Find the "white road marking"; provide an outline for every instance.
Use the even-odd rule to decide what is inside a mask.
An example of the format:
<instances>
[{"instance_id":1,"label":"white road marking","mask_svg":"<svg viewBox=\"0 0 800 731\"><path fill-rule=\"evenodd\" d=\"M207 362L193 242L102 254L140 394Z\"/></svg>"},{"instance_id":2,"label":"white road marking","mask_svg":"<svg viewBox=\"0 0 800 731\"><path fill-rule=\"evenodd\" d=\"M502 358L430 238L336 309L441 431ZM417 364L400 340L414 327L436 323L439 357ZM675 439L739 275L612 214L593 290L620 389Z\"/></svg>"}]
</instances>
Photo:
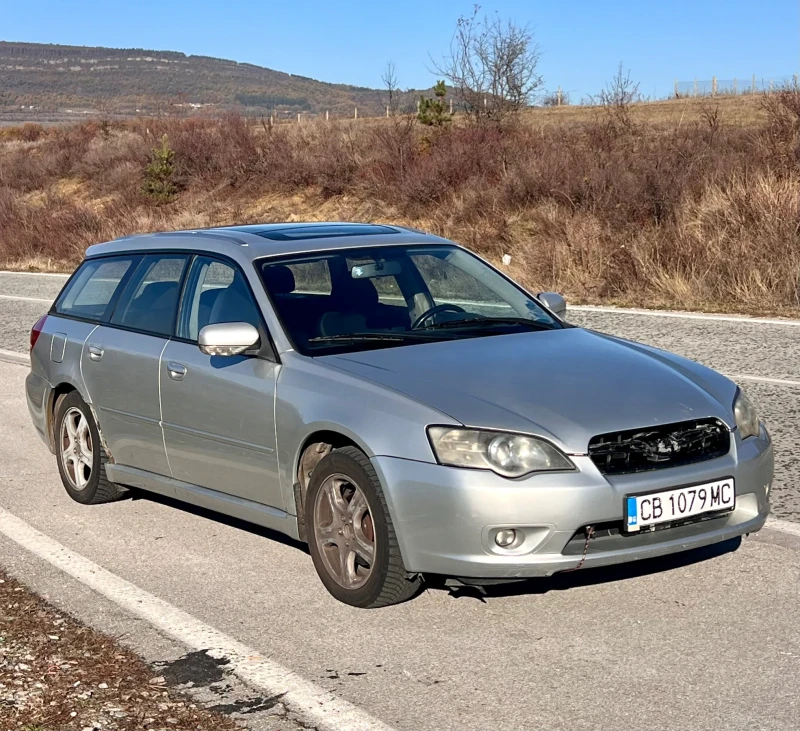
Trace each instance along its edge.
<instances>
[{"instance_id":1,"label":"white road marking","mask_svg":"<svg viewBox=\"0 0 800 731\"><path fill-rule=\"evenodd\" d=\"M800 386L800 381L791 380L740 374L724 374L729 378L735 381L740 380L746 380L771 384L778 385L792 386L796 387Z\"/></svg>"},{"instance_id":2,"label":"white road marking","mask_svg":"<svg viewBox=\"0 0 800 731\"><path fill-rule=\"evenodd\" d=\"M800 320L779 318L752 317L745 315L730 315L662 310L654 310L642 308L626 308L611 306L577 305L568 305L568 310L616 314L640 315L649 316L721 321L725 322L746 323L773 325L800 326ZM70 275L63 273L14 271L8 270L0 270L0 275L21 275L59 277L65 279ZM485 306L492 306L487 303L481 303Z\"/></svg>"},{"instance_id":3,"label":"white road marking","mask_svg":"<svg viewBox=\"0 0 800 731\"><path fill-rule=\"evenodd\" d=\"M41 303L52 304L53 299L36 298L32 297L21 296L0 294L0 299L7 300L26 301L37 302Z\"/></svg>"},{"instance_id":4,"label":"white road marking","mask_svg":"<svg viewBox=\"0 0 800 731\"><path fill-rule=\"evenodd\" d=\"M0 508L0 532L16 543L112 601L130 613L143 619L172 638L196 651L206 650L214 658L226 658L231 662L227 667L246 683L273 695L282 695L282 702L309 725L329 731L393 731L391 727L371 716L367 712L327 691L185 612L112 573L40 532L5 509Z\"/></svg>"},{"instance_id":5,"label":"white road marking","mask_svg":"<svg viewBox=\"0 0 800 731\"><path fill-rule=\"evenodd\" d=\"M29 356L19 352L0 349L0 360L11 363L26 366L30 366L30 361Z\"/></svg>"},{"instance_id":6,"label":"white road marking","mask_svg":"<svg viewBox=\"0 0 800 731\"><path fill-rule=\"evenodd\" d=\"M0 275L6 274L7 275L18 275L41 276L60 277L65 278L70 275L62 273L38 272L12 271L8 270L0 270Z\"/></svg>"},{"instance_id":7,"label":"white road marking","mask_svg":"<svg viewBox=\"0 0 800 731\"><path fill-rule=\"evenodd\" d=\"M735 374L723 373L721 374L735 381L745 380L746 381L760 382L775 385L793 387L800 387L800 381L785 379L772 378L746 374ZM23 365L29 365L29 358L26 354L14 351L0 349L0 360L4 360Z\"/></svg>"},{"instance_id":8,"label":"white road marking","mask_svg":"<svg viewBox=\"0 0 800 731\"><path fill-rule=\"evenodd\" d=\"M584 305L568 305L567 318L570 310L602 313L636 315L674 318L678 318L732 322L742 324L755 324L800 326L800 320L788 319L751 317L744 315L730 315L695 313L644 309L611 307Z\"/></svg>"},{"instance_id":9,"label":"white road marking","mask_svg":"<svg viewBox=\"0 0 800 731\"><path fill-rule=\"evenodd\" d=\"M771 517L769 517L766 522L765 527L769 529L777 530L785 533L800 537L800 524L789 521Z\"/></svg>"}]
</instances>

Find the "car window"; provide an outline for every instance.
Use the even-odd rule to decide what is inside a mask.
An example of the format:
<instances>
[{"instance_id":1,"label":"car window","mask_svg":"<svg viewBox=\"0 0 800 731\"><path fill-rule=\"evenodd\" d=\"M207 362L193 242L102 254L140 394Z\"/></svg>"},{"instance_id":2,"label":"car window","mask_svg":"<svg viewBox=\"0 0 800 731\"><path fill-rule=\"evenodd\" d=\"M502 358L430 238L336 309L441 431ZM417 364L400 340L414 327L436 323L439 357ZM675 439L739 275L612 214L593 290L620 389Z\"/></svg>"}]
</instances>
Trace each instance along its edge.
<instances>
[{"instance_id":1,"label":"car window","mask_svg":"<svg viewBox=\"0 0 800 731\"><path fill-rule=\"evenodd\" d=\"M410 254L411 258L425 283L435 305L446 304L455 304L489 317L510 317L517 314L511 304L466 270L437 255L425 253L426 254Z\"/></svg>"},{"instance_id":2,"label":"car window","mask_svg":"<svg viewBox=\"0 0 800 731\"><path fill-rule=\"evenodd\" d=\"M200 331L206 325L228 322L246 322L258 328L262 323L259 308L241 272L229 264L206 257L197 257L192 266L186 284L177 331L178 336L196 342Z\"/></svg>"},{"instance_id":3,"label":"car window","mask_svg":"<svg viewBox=\"0 0 800 731\"><path fill-rule=\"evenodd\" d=\"M293 291L301 292L307 294L322 294L329 295L331 291L331 279L328 261L324 259L312 261L290 263L286 265L293 277ZM271 271L268 266L267 273Z\"/></svg>"},{"instance_id":4,"label":"car window","mask_svg":"<svg viewBox=\"0 0 800 731\"><path fill-rule=\"evenodd\" d=\"M110 303L125 276L131 268L134 258L99 259L89 260L83 263L59 297L54 306L54 311L59 314L99 321L103 318Z\"/></svg>"},{"instance_id":5,"label":"car window","mask_svg":"<svg viewBox=\"0 0 800 731\"><path fill-rule=\"evenodd\" d=\"M180 281L188 258L183 255L167 254L145 256L124 291L111 319L111 323L156 335L165 336L171 335L178 301Z\"/></svg>"},{"instance_id":6,"label":"car window","mask_svg":"<svg viewBox=\"0 0 800 731\"><path fill-rule=\"evenodd\" d=\"M456 339L555 329L563 327L522 289L474 255L452 245L400 245L327 251L316 256L306 254L261 260L255 265L293 347L303 354L323 354L375 347L397 347L444 339Z\"/></svg>"},{"instance_id":7,"label":"car window","mask_svg":"<svg viewBox=\"0 0 800 731\"><path fill-rule=\"evenodd\" d=\"M401 290L396 277L393 275L377 276L370 279L378 295L378 301L383 304L406 307L406 301ZM368 256L364 257L359 256L355 257L347 257L347 271L352 273L353 267L375 265L375 258ZM352 274L348 275L352 278Z\"/></svg>"}]
</instances>

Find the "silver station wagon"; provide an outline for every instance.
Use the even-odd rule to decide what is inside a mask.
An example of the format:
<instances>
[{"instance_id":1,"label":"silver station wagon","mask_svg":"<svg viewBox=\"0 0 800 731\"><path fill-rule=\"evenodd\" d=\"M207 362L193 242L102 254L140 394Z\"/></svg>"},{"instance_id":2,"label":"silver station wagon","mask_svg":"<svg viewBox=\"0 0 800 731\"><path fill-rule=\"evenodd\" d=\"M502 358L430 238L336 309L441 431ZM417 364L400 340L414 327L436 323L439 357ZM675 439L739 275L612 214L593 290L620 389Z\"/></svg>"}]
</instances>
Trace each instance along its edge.
<instances>
[{"instance_id":1,"label":"silver station wagon","mask_svg":"<svg viewBox=\"0 0 800 731\"><path fill-rule=\"evenodd\" d=\"M152 491L268 527L307 543L318 574L331 595L351 605L376 608L414 596L427 575L443 575L469 583L519 579L664 555L721 541L760 529L768 516L773 466L772 444L751 403L734 382L706 367L660 350L569 325L563 298L550 292L534 296L477 256L447 240L397 226L327 223L257 225L135 236L91 247L46 316L33 326L27 398L34 425L55 455L66 492L79 503L93 504L121 498L131 488Z\"/></svg>"}]
</instances>

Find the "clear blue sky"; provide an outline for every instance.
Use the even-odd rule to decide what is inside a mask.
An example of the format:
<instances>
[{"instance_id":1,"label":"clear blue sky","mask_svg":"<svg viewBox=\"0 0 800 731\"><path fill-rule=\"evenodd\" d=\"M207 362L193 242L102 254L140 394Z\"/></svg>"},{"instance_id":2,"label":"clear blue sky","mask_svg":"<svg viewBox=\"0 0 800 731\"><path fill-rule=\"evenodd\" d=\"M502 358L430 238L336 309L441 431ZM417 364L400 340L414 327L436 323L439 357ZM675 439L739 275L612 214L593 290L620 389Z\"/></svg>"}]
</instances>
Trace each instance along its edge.
<instances>
[{"instance_id":1,"label":"clear blue sky","mask_svg":"<svg viewBox=\"0 0 800 731\"><path fill-rule=\"evenodd\" d=\"M446 52L457 16L471 12L472 2L457 0L230 0L212 2L205 0L0 0L0 39L5 40L174 50L242 61L328 81L378 87L386 60L394 60L401 87L425 88L433 82L428 54L437 58ZM669 94L674 78L681 80L780 75L790 75L800 70L800 2L796 0L661 0L485 0L481 8L532 26L543 52L541 66L548 90L560 86L572 92L574 99L602 88L621 60L647 96Z\"/></svg>"}]
</instances>

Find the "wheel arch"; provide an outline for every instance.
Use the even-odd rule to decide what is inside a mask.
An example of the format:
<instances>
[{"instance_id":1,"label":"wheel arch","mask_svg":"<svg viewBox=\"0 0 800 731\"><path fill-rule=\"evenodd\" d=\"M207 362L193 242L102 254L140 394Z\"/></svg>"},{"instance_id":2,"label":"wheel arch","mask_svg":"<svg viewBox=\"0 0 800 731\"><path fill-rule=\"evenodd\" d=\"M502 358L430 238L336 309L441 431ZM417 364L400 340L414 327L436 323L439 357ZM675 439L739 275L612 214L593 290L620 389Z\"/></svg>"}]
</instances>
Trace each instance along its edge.
<instances>
[{"instance_id":1,"label":"wheel arch","mask_svg":"<svg viewBox=\"0 0 800 731\"><path fill-rule=\"evenodd\" d=\"M46 424L46 433L51 451L55 450L55 416L60 402L68 393L77 392L80 394L80 390L75 384L68 381L62 381L54 386L53 386L48 397L46 412L47 423Z\"/></svg>"},{"instance_id":2,"label":"wheel arch","mask_svg":"<svg viewBox=\"0 0 800 731\"><path fill-rule=\"evenodd\" d=\"M298 531L300 540L306 540L304 513L305 496L310 478L314 468L323 458L333 450L347 446L356 447L370 459L374 454L363 440L346 428L333 424L317 424L301 442L294 456L291 475L293 484L294 505L298 523Z\"/></svg>"},{"instance_id":3,"label":"wheel arch","mask_svg":"<svg viewBox=\"0 0 800 731\"><path fill-rule=\"evenodd\" d=\"M60 401L69 394L75 392L81 397L91 413L100 436L101 446L110 462L115 462L109 450L101 428L97 412L87 393L77 384L69 380L63 380L53 386L48 397L48 402L46 412L47 419L46 432L50 449L55 452L56 437L55 432L55 419Z\"/></svg>"}]
</instances>

